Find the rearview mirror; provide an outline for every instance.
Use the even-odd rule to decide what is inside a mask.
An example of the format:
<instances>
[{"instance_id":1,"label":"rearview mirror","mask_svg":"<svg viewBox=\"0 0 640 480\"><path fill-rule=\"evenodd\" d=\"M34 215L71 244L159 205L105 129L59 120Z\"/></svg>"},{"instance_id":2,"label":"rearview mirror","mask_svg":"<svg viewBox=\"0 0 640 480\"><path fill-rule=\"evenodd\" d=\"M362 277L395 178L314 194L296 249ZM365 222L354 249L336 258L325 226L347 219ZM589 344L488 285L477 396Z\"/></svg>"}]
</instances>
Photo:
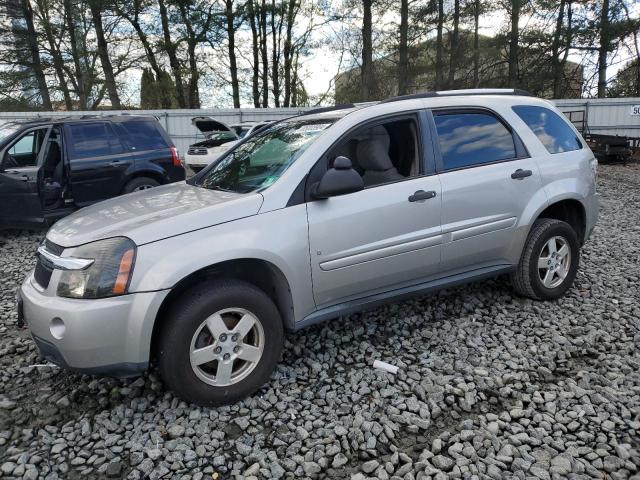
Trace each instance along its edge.
<instances>
[{"instance_id":1,"label":"rearview mirror","mask_svg":"<svg viewBox=\"0 0 640 480\"><path fill-rule=\"evenodd\" d=\"M342 156L338 156L335 160L332 168L328 169L319 182L313 185L311 192L312 196L317 199L325 199L331 197L359 191L365 187L361 175L352 168L352 164L349 158Z\"/></svg>"}]
</instances>

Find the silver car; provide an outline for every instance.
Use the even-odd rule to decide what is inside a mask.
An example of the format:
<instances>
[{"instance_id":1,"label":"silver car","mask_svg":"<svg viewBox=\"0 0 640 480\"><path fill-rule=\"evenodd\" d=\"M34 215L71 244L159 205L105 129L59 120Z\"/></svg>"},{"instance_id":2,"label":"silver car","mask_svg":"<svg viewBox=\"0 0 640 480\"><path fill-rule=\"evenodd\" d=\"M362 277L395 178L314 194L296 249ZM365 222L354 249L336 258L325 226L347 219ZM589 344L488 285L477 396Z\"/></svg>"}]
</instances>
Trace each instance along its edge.
<instances>
[{"instance_id":1,"label":"silver car","mask_svg":"<svg viewBox=\"0 0 640 480\"><path fill-rule=\"evenodd\" d=\"M282 121L242 141L217 162L187 181L123 196L84 209L54 224L38 251L38 262L19 290L19 319L26 321L43 356L68 369L97 374L136 375L155 363L167 385L186 400L207 406L235 402L266 383L281 357L284 330L294 330L388 301L509 272L516 292L536 300L558 299L571 287L578 267L581 246L590 236L598 216L597 161L577 131L550 103L511 89L442 92L395 98L373 105L317 111Z\"/></svg>"}]
</instances>

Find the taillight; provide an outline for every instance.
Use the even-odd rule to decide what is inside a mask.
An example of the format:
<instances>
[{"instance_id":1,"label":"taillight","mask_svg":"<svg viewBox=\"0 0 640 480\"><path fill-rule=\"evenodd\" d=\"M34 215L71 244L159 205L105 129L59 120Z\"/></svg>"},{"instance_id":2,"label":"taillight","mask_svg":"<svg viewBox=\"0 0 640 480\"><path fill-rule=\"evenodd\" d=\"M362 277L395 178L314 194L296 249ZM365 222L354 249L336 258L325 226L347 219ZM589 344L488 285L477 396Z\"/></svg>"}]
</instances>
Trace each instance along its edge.
<instances>
[{"instance_id":1,"label":"taillight","mask_svg":"<svg viewBox=\"0 0 640 480\"><path fill-rule=\"evenodd\" d=\"M176 147L171 145L170 149L172 157L172 161L173 165L177 167L181 167L182 163L178 155L178 152Z\"/></svg>"}]
</instances>

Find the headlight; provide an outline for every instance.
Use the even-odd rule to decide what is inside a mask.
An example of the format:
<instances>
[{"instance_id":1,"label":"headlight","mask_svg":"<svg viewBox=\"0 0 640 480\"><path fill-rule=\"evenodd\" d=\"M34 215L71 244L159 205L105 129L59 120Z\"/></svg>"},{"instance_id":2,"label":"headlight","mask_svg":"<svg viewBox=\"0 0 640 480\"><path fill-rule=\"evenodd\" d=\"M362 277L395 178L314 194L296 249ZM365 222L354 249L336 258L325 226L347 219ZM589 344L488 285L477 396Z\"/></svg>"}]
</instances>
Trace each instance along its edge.
<instances>
[{"instance_id":1,"label":"headlight","mask_svg":"<svg viewBox=\"0 0 640 480\"><path fill-rule=\"evenodd\" d=\"M132 272L135 259L136 245L129 239L122 236L86 244L74 249L73 257L91 259L95 261L85 270L63 270L60 279L57 289L58 296L72 298L95 299L126 294Z\"/></svg>"}]
</instances>

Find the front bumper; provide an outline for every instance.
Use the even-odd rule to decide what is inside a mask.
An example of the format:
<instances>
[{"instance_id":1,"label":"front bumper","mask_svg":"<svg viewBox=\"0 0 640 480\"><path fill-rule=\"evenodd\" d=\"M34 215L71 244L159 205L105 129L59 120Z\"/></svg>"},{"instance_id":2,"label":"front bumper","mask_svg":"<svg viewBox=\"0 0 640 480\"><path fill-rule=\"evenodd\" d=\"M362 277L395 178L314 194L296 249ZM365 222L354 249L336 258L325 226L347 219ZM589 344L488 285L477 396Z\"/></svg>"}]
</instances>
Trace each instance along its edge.
<instances>
[{"instance_id":1,"label":"front bumper","mask_svg":"<svg viewBox=\"0 0 640 480\"><path fill-rule=\"evenodd\" d=\"M57 282L53 279L48 289L43 289L34 281L32 272L23 283L19 291L19 316L24 319L41 354L50 361L64 368L91 374L104 374L118 376L132 376L148 368L153 327L160 306L169 291L135 293L111 298L82 300L57 297L53 291Z\"/></svg>"}]
</instances>

